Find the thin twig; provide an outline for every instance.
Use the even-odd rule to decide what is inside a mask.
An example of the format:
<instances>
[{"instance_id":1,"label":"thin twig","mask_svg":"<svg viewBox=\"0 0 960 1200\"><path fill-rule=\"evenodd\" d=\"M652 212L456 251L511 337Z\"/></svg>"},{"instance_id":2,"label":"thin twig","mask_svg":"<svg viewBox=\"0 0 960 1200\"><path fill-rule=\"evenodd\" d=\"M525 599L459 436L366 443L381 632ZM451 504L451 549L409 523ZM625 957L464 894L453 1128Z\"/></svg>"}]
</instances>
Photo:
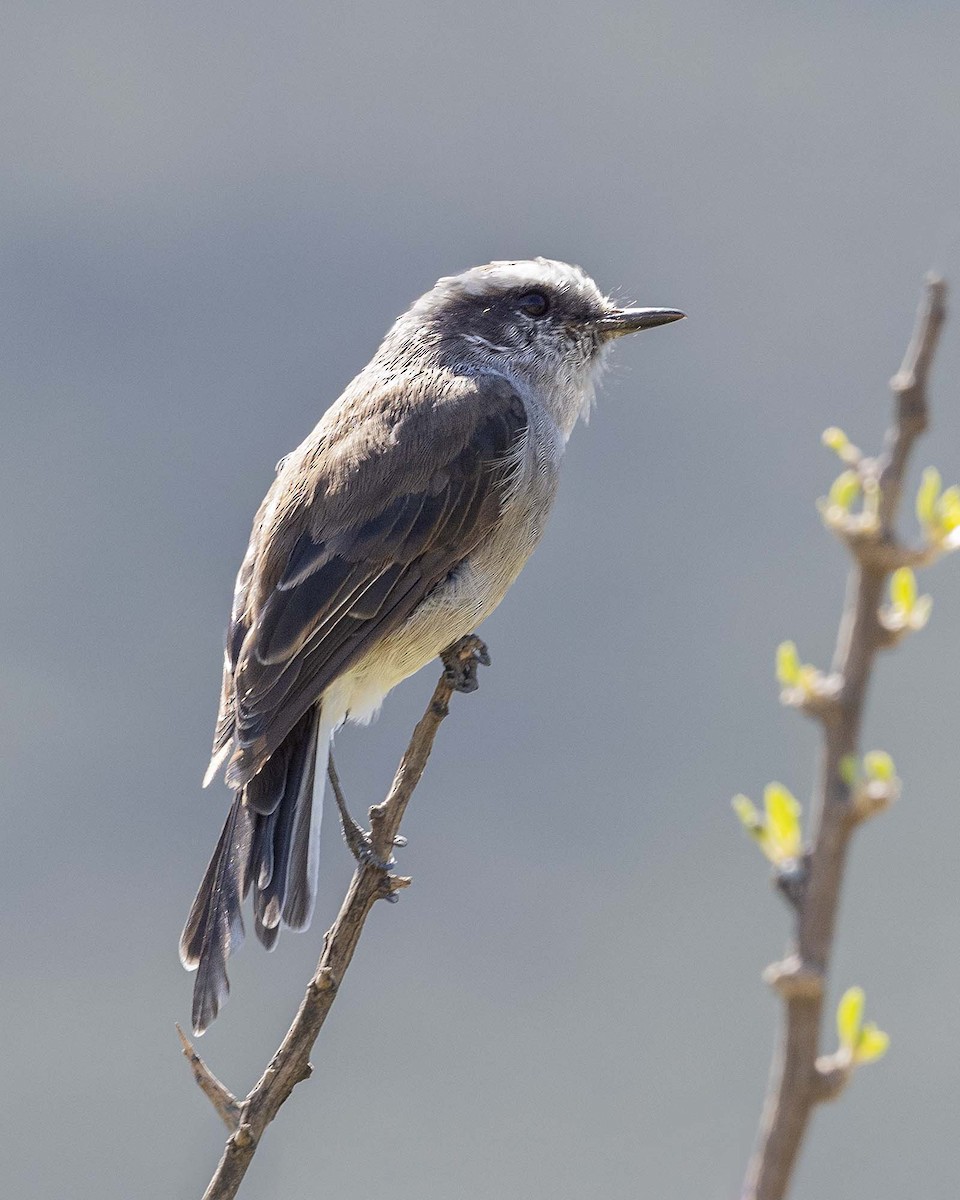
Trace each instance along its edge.
<instances>
[{"instance_id":1,"label":"thin twig","mask_svg":"<svg viewBox=\"0 0 960 1200\"><path fill-rule=\"evenodd\" d=\"M236 1131L240 1125L241 1107L235 1096L219 1080L209 1069L196 1051L179 1024L175 1024L181 1043L183 1055L189 1063L197 1084L210 1101L216 1111L231 1132Z\"/></svg>"},{"instance_id":2,"label":"thin twig","mask_svg":"<svg viewBox=\"0 0 960 1200\"><path fill-rule=\"evenodd\" d=\"M832 670L839 681L834 701L817 713L824 732L813 818L814 832L805 883L797 905L794 938L788 957L765 971L765 978L784 997L785 1023L773 1063L757 1148L749 1165L743 1192L744 1200L783 1200L814 1105L837 1096L846 1082L826 1059L817 1060L827 978L848 841L862 814L841 769L844 758L857 753L863 709L875 656L890 642L879 615L889 573L898 562L894 525L902 495L906 463L915 440L928 426L926 391L929 371L945 316L945 283L929 276L914 332L901 368L890 384L895 396L895 415L881 458L870 465L879 486L878 528L873 536L848 544L854 557Z\"/></svg>"},{"instance_id":3,"label":"thin twig","mask_svg":"<svg viewBox=\"0 0 960 1200\"><path fill-rule=\"evenodd\" d=\"M325 936L322 955L293 1023L260 1079L239 1104L194 1053L181 1031L181 1037L196 1080L232 1132L202 1200L229 1200L236 1195L265 1130L296 1086L313 1072L309 1057L355 951L368 914L378 899L392 897L411 880L391 875L372 862L358 864L336 920ZM448 667L440 679L403 755L386 800L370 809L372 852L381 862L387 862L408 803L423 774L438 728L448 712L448 704L457 684ZM474 637L457 644L461 660L473 662L482 644ZM225 1116L224 1097L236 1104L236 1111Z\"/></svg>"}]
</instances>

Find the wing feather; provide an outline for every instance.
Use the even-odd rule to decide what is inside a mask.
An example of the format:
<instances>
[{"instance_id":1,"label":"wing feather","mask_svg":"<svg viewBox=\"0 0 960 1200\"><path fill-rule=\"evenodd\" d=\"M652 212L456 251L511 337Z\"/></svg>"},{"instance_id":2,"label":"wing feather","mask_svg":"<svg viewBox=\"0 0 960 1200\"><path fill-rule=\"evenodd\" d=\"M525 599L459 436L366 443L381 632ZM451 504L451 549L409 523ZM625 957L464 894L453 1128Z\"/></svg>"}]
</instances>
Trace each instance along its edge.
<instances>
[{"instance_id":1,"label":"wing feather","mask_svg":"<svg viewBox=\"0 0 960 1200\"><path fill-rule=\"evenodd\" d=\"M299 451L288 457L260 511L237 583L214 751L215 758L233 746L226 782L236 789L254 778L326 687L377 641L401 625L432 590L455 569L495 527L516 469L515 450L526 428L525 407L505 379L486 377L459 381L454 393L431 403L422 396L385 398L381 406L366 405L362 421L344 410L327 416ZM275 913L258 913L257 926L271 927Z\"/></svg>"}]
</instances>

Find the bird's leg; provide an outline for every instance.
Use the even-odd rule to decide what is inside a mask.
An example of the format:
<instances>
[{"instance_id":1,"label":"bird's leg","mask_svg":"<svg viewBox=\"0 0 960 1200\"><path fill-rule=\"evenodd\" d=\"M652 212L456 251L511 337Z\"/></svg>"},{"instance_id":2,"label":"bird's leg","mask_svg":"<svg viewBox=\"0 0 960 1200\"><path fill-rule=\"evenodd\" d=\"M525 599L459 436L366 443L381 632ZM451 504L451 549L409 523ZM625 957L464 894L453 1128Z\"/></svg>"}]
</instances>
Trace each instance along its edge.
<instances>
[{"instance_id":1,"label":"bird's leg","mask_svg":"<svg viewBox=\"0 0 960 1200\"><path fill-rule=\"evenodd\" d=\"M340 815L342 831L345 842L359 864L373 866L384 871L389 871L396 865L396 861L392 856L386 863L374 854L371 837L352 817L347 808L331 751L328 760L327 771ZM406 839L399 836L394 839L394 845L400 847L406 845Z\"/></svg>"},{"instance_id":2,"label":"bird's leg","mask_svg":"<svg viewBox=\"0 0 960 1200\"><path fill-rule=\"evenodd\" d=\"M441 653L441 659L444 665L446 681L458 692L470 693L478 689L477 669L479 665L490 666L491 660L486 644L474 634L469 634L458 640Z\"/></svg>"}]
</instances>

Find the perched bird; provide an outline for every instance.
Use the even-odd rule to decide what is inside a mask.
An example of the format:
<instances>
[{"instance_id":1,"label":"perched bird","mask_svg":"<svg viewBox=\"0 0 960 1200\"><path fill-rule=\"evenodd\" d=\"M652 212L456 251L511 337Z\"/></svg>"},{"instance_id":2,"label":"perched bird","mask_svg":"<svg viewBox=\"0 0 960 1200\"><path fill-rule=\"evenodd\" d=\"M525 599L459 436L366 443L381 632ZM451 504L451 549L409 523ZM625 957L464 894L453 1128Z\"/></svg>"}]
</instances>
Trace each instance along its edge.
<instances>
[{"instance_id":1,"label":"perched bird","mask_svg":"<svg viewBox=\"0 0 960 1200\"><path fill-rule=\"evenodd\" d=\"M240 902L252 890L255 932L267 949L275 945L280 927L307 928L314 908L322 798L331 739L344 720L368 723L392 688L468 633L497 606L537 544L554 500L564 448L577 420L591 407L596 379L613 341L621 335L671 322L685 315L673 309L620 307L604 296L582 269L540 257L531 261L494 262L441 280L395 322L375 354L299 447L284 459L256 517L237 580L227 639L219 715L205 787L223 764L234 801L187 920L179 948L184 967L196 970L192 1023L198 1034L214 1019L229 989L225 961L244 937Z\"/></svg>"}]
</instances>

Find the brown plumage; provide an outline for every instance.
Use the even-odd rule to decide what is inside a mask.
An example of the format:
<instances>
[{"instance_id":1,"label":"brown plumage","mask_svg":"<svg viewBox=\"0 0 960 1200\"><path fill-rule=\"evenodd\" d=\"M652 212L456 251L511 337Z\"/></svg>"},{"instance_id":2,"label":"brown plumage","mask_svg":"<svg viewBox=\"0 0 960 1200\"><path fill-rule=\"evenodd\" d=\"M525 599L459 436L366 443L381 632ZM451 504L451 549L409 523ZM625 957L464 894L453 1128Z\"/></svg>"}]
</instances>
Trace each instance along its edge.
<instances>
[{"instance_id":1,"label":"brown plumage","mask_svg":"<svg viewBox=\"0 0 960 1200\"><path fill-rule=\"evenodd\" d=\"M311 711L330 682L347 671L375 643L396 630L442 581L455 571L498 522L515 462L511 455L526 429L525 408L511 386L500 378L461 379L428 406L412 404L407 394L373 412L361 410L321 426L283 463L258 515L239 577L229 633L212 762L232 749L225 781L238 792L213 859L198 892L180 943L183 964L198 967L193 1023L198 1032L212 1020L228 990L225 959L243 940L240 900L253 889L255 929L261 942L272 949L282 922L295 928L307 925L313 907L309 833L317 764L316 715ZM432 431L440 437L431 456L421 452Z\"/></svg>"},{"instance_id":2,"label":"brown plumage","mask_svg":"<svg viewBox=\"0 0 960 1200\"><path fill-rule=\"evenodd\" d=\"M192 1024L200 1033L216 1015L229 989L225 961L244 936L240 902L252 891L255 932L268 949L275 944L281 924L303 929L313 909L323 783L330 740L343 720L368 721L391 688L470 630L498 604L536 544L553 501L566 438L592 398L593 378L610 341L621 333L675 319L673 310L620 310L579 269L542 259L526 263L495 263L440 282L395 323L368 367L357 376L300 447L284 460L257 514L235 590L208 783L226 761L225 781L236 795L181 937L181 961L196 973Z\"/></svg>"},{"instance_id":3,"label":"brown plumage","mask_svg":"<svg viewBox=\"0 0 960 1200\"><path fill-rule=\"evenodd\" d=\"M413 404L399 387L397 400L372 413L361 411L317 431L281 468L252 539L250 568L235 599L216 752L235 738L236 747L227 768L226 783L236 788L249 782L333 678L347 670L371 643L397 628L432 589L462 562L498 521L509 475L510 452L526 425L523 405L507 381L489 377L459 380L430 405ZM422 452L432 436L432 454Z\"/></svg>"}]
</instances>

